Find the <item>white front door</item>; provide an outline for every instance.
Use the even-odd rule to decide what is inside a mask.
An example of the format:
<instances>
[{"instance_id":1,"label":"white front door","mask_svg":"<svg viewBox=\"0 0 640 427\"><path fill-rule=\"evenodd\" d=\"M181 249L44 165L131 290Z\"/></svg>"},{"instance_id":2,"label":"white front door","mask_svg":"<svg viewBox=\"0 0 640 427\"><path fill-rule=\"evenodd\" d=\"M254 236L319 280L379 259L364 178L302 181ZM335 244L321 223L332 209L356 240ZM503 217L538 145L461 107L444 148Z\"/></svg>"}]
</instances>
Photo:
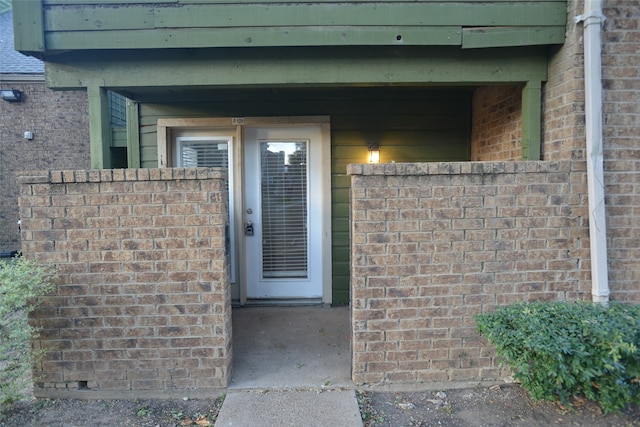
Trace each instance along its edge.
<instances>
[{"instance_id":1,"label":"white front door","mask_svg":"<svg viewBox=\"0 0 640 427\"><path fill-rule=\"evenodd\" d=\"M246 127L244 133L244 210L242 214L244 223L246 295L248 299L280 299L323 298L322 232L323 217L322 176L322 126L307 125L303 127Z\"/></svg>"}]
</instances>

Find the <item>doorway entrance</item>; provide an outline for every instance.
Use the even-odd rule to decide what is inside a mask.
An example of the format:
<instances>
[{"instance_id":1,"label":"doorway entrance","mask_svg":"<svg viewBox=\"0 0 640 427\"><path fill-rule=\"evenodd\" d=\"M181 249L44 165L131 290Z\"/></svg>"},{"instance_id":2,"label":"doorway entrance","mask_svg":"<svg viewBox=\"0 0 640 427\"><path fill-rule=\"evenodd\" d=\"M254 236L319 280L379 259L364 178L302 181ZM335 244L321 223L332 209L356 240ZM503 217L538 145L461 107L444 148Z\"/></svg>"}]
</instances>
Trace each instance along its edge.
<instances>
[{"instance_id":1,"label":"doorway entrance","mask_svg":"<svg viewBox=\"0 0 640 427\"><path fill-rule=\"evenodd\" d=\"M322 227L318 227L322 219L322 189L321 168L321 129L316 126L304 127L266 127L245 129L244 138L244 212L245 272L248 299L299 298L322 298Z\"/></svg>"},{"instance_id":2,"label":"doorway entrance","mask_svg":"<svg viewBox=\"0 0 640 427\"><path fill-rule=\"evenodd\" d=\"M158 121L158 161L160 166L191 167L219 167L228 170L229 211L231 235L231 264L232 300L240 305L256 302L262 304L331 303L331 286L330 131L327 117L288 117L273 118L162 119Z\"/></svg>"}]
</instances>

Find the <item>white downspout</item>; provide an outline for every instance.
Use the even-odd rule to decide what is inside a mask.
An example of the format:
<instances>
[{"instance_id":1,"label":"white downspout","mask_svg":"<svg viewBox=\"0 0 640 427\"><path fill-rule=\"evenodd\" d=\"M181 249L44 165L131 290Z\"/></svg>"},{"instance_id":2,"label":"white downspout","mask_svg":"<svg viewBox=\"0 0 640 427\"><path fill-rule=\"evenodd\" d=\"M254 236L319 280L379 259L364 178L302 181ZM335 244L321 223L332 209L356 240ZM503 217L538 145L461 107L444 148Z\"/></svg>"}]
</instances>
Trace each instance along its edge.
<instances>
[{"instance_id":1,"label":"white downspout","mask_svg":"<svg viewBox=\"0 0 640 427\"><path fill-rule=\"evenodd\" d=\"M609 302L609 295L605 208L604 164L603 151L602 116L601 46L601 26L605 19L602 13L602 0L585 0L584 9L584 14L575 18L576 23L582 21L584 30L585 116L588 197L591 261L592 289L592 302L605 303Z\"/></svg>"}]
</instances>

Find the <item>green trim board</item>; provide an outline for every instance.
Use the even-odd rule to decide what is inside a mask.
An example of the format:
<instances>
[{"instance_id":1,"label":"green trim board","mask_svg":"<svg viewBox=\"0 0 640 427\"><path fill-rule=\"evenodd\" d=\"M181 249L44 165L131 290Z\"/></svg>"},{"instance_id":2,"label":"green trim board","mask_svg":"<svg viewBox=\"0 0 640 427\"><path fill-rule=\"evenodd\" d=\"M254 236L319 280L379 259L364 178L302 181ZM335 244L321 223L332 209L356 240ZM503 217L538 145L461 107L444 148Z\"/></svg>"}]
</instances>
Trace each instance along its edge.
<instances>
[{"instance_id":1,"label":"green trim board","mask_svg":"<svg viewBox=\"0 0 640 427\"><path fill-rule=\"evenodd\" d=\"M87 88L89 112L90 153L92 169L111 168L111 130L109 116L107 92L104 88L93 85Z\"/></svg>"},{"instance_id":2,"label":"green trim board","mask_svg":"<svg viewBox=\"0 0 640 427\"><path fill-rule=\"evenodd\" d=\"M99 81L105 87L118 91L135 100L145 100L144 94L162 88L163 93L179 97L181 89L193 88L195 93L184 93L185 99L192 99L206 88L314 85L328 86L369 85L473 84L520 83L533 80L544 81L547 77L547 52L545 47L464 50L454 47L415 47L307 48L221 49L108 52L72 52L61 54L47 62L47 82L50 87L60 89L82 88Z\"/></svg>"},{"instance_id":3,"label":"green trim board","mask_svg":"<svg viewBox=\"0 0 640 427\"><path fill-rule=\"evenodd\" d=\"M564 26L557 26L553 27L521 27L517 28L511 27L507 28L503 27L497 28L464 28L462 31L462 48L466 49L475 48L491 48L496 47L519 46L559 44L563 43L565 38L565 30Z\"/></svg>"},{"instance_id":4,"label":"green trim board","mask_svg":"<svg viewBox=\"0 0 640 427\"><path fill-rule=\"evenodd\" d=\"M324 1L224 1L186 0L161 2L141 1L132 2L108 0L76 1L31 0L16 2L24 12L18 13L17 24L27 24L32 16L39 17L29 30L21 32L17 38L25 40L19 44L21 51L56 55L58 51L75 50L136 49L297 46L409 46L457 45L467 48L563 43L566 24L566 0L504 0L482 1L475 0L405 1L369 1L359 0L346 2Z\"/></svg>"},{"instance_id":5,"label":"green trim board","mask_svg":"<svg viewBox=\"0 0 640 427\"><path fill-rule=\"evenodd\" d=\"M171 29L156 29L146 32L135 30L122 30L106 34L87 31L53 33L46 38L47 45L50 49L65 50L74 49L79 50L88 45L94 50L105 49L136 49L142 47L146 49L227 47L318 46L413 45L461 45L462 33L461 28L452 26L430 27L406 26L401 28L395 27L372 26L362 27L332 26L321 31L313 27L292 27L230 28L223 31L213 31L207 28L192 28L181 30ZM565 27L559 27L563 33Z\"/></svg>"},{"instance_id":6,"label":"green trim board","mask_svg":"<svg viewBox=\"0 0 640 427\"><path fill-rule=\"evenodd\" d=\"M522 149L522 160L541 160L541 113L542 91L542 85L540 81L528 81L522 89Z\"/></svg>"},{"instance_id":7,"label":"green trim board","mask_svg":"<svg viewBox=\"0 0 640 427\"><path fill-rule=\"evenodd\" d=\"M39 1L13 1L14 41L16 50L30 52L44 52L46 48L43 11L42 3Z\"/></svg>"},{"instance_id":8,"label":"green trim board","mask_svg":"<svg viewBox=\"0 0 640 427\"><path fill-rule=\"evenodd\" d=\"M206 28L213 31L226 28L271 27L275 28L298 27L318 27L323 30L336 26L390 26L394 27L413 26L499 27L510 26L564 26L566 22L566 1L545 2L531 1L490 2L437 2L413 1L401 2L372 1L368 2L330 2L226 3L184 4L180 7L158 3L149 5L123 2L118 5L110 4L106 8L98 4L84 5L80 7L47 7L45 18L45 32L81 31L86 30L104 34L114 30L137 30L171 28L178 30L189 28Z\"/></svg>"},{"instance_id":9,"label":"green trim board","mask_svg":"<svg viewBox=\"0 0 640 427\"><path fill-rule=\"evenodd\" d=\"M127 126L126 130L127 134L127 152L128 168L139 168L141 164L140 161L140 148L139 125L139 104L127 98L126 103L126 110Z\"/></svg>"}]
</instances>

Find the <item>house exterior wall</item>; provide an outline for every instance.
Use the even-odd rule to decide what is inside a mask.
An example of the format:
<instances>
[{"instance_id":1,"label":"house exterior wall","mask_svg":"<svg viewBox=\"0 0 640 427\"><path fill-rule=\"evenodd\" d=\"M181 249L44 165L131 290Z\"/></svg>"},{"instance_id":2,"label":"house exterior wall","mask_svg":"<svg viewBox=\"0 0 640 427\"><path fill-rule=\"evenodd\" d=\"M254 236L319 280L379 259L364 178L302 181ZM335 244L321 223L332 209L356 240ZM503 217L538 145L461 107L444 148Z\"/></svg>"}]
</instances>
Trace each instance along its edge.
<instances>
[{"instance_id":1,"label":"house exterior wall","mask_svg":"<svg viewBox=\"0 0 640 427\"><path fill-rule=\"evenodd\" d=\"M522 159L522 90L520 86L507 85L505 86L484 86L476 89L473 96L471 161L495 161L518 160Z\"/></svg>"},{"instance_id":2,"label":"house exterior wall","mask_svg":"<svg viewBox=\"0 0 640 427\"><path fill-rule=\"evenodd\" d=\"M582 24L576 24L572 18L583 13L583 0L568 0L568 17L565 43L560 47L553 50L550 55L548 79L543 88L543 116L542 156L544 160L585 159L584 98L584 71L583 67Z\"/></svg>"},{"instance_id":3,"label":"house exterior wall","mask_svg":"<svg viewBox=\"0 0 640 427\"><path fill-rule=\"evenodd\" d=\"M640 136L637 131L640 126L640 75L637 70L640 59L640 29L637 24L640 14L638 3L621 0L604 1L603 13L606 18L602 33L603 135L608 262L611 299L636 303L640 303L640 254L638 250L640 238L640 216L637 211L640 204ZM564 45L550 57L549 78L544 88L542 157L546 160L575 159L586 160L584 99L583 32L581 23L575 23L571 18L584 14L584 0L569 0L568 5L567 37Z\"/></svg>"},{"instance_id":4,"label":"house exterior wall","mask_svg":"<svg viewBox=\"0 0 640 427\"><path fill-rule=\"evenodd\" d=\"M493 310L496 306L526 300L590 300L588 231L586 205L585 162L563 162L489 162L350 165L347 172L352 175L352 273L353 379L356 384L444 381L485 381L498 379L506 374L496 361L494 349L477 333L474 315Z\"/></svg>"},{"instance_id":5,"label":"house exterior wall","mask_svg":"<svg viewBox=\"0 0 640 427\"><path fill-rule=\"evenodd\" d=\"M183 397L190 389L202 391L226 386L230 378L232 350L231 313L228 258L226 252L227 196L225 186L226 174L216 169L168 169L97 170L31 173L21 176L20 212L23 219L22 246L25 256L42 264L54 264L58 269L56 291L41 298L41 304L29 317L33 325L42 329L33 346L48 349L43 361L33 368L38 379L35 394L44 397L144 396L146 391L153 397L174 392Z\"/></svg>"},{"instance_id":6,"label":"house exterior wall","mask_svg":"<svg viewBox=\"0 0 640 427\"><path fill-rule=\"evenodd\" d=\"M88 168L90 163L88 105L86 92L82 91L55 92L46 88L44 82L17 83L2 79L2 88L9 87L23 92L23 102L12 103L0 101L0 251L20 250L20 237L16 222L19 218L18 202L19 188L16 178L17 171L32 170L63 170ZM24 139L23 135L26 130L34 134L34 140Z\"/></svg>"},{"instance_id":7,"label":"house exterior wall","mask_svg":"<svg viewBox=\"0 0 640 427\"><path fill-rule=\"evenodd\" d=\"M274 93L262 90L220 91L209 97L207 102L200 103L195 113L192 106L182 102L146 103L140 104L141 144L141 159L143 167L157 167L157 136L155 125L159 119L183 117L284 116L331 116L331 164L332 186L331 193L332 227L332 303L337 304L348 304L350 300L349 219L349 199L350 177L346 175L346 164L367 162L369 144L375 143L379 145L383 162L452 161L469 161L470 138L471 94L469 90L436 90L425 88L366 88L306 89L279 89Z\"/></svg>"},{"instance_id":8,"label":"house exterior wall","mask_svg":"<svg viewBox=\"0 0 640 427\"><path fill-rule=\"evenodd\" d=\"M611 299L640 303L640 230L640 132L640 39L640 5L638 1L604 1L603 13L606 17L602 34L602 59L603 63L602 78L604 93L603 117L605 184L605 202L606 206L609 277L612 284Z\"/></svg>"}]
</instances>

